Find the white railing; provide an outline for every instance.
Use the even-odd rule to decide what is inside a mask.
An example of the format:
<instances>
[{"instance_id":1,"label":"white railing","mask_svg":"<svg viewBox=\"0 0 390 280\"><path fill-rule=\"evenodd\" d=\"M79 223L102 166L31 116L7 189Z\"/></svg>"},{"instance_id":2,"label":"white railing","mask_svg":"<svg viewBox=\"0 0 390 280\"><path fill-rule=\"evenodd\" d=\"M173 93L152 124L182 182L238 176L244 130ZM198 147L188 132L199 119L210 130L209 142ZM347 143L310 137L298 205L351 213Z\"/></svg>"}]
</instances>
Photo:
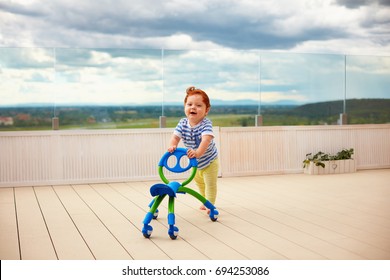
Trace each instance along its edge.
<instances>
[{"instance_id":1,"label":"white railing","mask_svg":"<svg viewBox=\"0 0 390 280\"><path fill-rule=\"evenodd\" d=\"M156 178L156 166L162 152L166 150L172 131L171 129L144 129L140 130L106 130L84 131L57 131L35 132L12 132L0 133L0 152L1 156L0 177L0 185L27 185L60 184L133 180L146 180Z\"/></svg>"},{"instance_id":2,"label":"white railing","mask_svg":"<svg viewBox=\"0 0 390 280\"><path fill-rule=\"evenodd\" d=\"M382 125L354 125L332 126L293 126L271 127L233 128L220 128L221 146L221 167L223 176L234 176L268 174L296 173L302 171L302 163L307 153L315 153L319 151L334 153L346 148L354 148L355 152L354 158L358 169L390 168L390 124Z\"/></svg>"},{"instance_id":3,"label":"white railing","mask_svg":"<svg viewBox=\"0 0 390 280\"><path fill-rule=\"evenodd\" d=\"M160 158L167 148L172 132L172 128L162 129L98 130L11 132L0 132L0 187L14 186L89 183L158 179L157 164ZM220 152L221 176L234 176L289 173L303 173L302 162L306 153L321 151L332 153L344 148L354 148L357 169L390 168L390 124L380 125L313 126L252 127L248 128L221 128L215 127L216 139Z\"/></svg>"}]
</instances>

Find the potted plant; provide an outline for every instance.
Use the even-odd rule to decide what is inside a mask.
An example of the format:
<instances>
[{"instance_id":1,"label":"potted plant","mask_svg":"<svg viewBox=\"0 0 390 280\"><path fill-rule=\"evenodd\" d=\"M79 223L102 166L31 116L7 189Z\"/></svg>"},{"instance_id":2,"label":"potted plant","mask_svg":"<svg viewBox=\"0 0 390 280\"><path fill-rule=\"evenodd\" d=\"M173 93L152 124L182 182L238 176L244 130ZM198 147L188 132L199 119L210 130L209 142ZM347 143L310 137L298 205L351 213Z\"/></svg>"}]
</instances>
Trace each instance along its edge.
<instances>
[{"instance_id":1,"label":"potted plant","mask_svg":"<svg viewBox=\"0 0 390 280\"><path fill-rule=\"evenodd\" d=\"M306 157L303 162L304 173L309 174L327 174L344 173L355 172L356 168L355 163L352 157L354 153L354 149L344 149L338 152L334 155L320 151L315 154L310 153L306 154Z\"/></svg>"}]
</instances>

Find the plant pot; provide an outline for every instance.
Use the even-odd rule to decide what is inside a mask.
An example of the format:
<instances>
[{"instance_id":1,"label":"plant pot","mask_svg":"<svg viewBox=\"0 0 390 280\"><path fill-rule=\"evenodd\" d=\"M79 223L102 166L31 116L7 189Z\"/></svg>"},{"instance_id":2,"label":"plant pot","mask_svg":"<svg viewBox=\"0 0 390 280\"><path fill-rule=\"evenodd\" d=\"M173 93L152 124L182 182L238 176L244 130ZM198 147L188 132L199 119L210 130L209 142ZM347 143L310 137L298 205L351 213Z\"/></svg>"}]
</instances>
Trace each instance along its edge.
<instances>
[{"instance_id":1,"label":"plant pot","mask_svg":"<svg viewBox=\"0 0 390 280\"><path fill-rule=\"evenodd\" d=\"M356 172L356 167L355 162L352 158L347 160L323 161L326 167L316 166L313 162L309 162L311 163L303 169L305 174L315 175L330 174L334 174L349 173Z\"/></svg>"}]
</instances>

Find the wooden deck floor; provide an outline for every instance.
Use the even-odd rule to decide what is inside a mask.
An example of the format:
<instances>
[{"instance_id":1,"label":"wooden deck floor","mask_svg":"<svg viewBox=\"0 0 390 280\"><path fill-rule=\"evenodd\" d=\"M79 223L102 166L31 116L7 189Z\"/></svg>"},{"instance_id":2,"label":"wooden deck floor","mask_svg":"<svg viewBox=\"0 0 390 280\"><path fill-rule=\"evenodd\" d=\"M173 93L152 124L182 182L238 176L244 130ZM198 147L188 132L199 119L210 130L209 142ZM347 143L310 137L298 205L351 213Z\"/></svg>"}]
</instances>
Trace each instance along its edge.
<instances>
[{"instance_id":1,"label":"wooden deck floor","mask_svg":"<svg viewBox=\"0 0 390 280\"><path fill-rule=\"evenodd\" d=\"M175 205L176 223L180 231L178 240L171 240L167 233L167 201L162 202L159 218L151 223L155 230L150 239L144 238L141 233L142 223L150 201L149 189L153 182L136 182L35 187L0 188L0 260L30 259L41 260L54 259L69 260L92 259L106 260L111 259L157 259L179 259L183 260L196 259L263 259L276 260L283 259L306 260L339 259L390 260L390 169L381 170L361 171L352 174L330 175L307 175L301 174L224 178L219 178L219 191L217 204L220 214L218 222L212 222L199 207L199 202L189 195L179 195Z\"/></svg>"}]
</instances>

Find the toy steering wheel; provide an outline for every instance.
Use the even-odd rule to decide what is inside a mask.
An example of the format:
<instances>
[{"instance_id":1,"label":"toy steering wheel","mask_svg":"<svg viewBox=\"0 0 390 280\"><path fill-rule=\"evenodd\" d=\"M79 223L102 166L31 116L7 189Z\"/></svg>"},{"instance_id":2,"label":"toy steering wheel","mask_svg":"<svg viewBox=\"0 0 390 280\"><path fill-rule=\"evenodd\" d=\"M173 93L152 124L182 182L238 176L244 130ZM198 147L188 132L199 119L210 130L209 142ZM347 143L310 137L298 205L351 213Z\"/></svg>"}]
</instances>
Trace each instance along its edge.
<instances>
[{"instance_id":1,"label":"toy steering wheel","mask_svg":"<svg viewBox=\"0 0 390 280\"><path fill-rule=\"evenodd\" d=\"M164 167L170 171L176 173L181 173L186 171L192 168L192 172L189 178L182 183L181 185L183 186L188 184L194 177L196 173L197 169L197 162L196 158L193 158L189 159L189 162L187 166L183 168L181 165L181 161L182 157L187 156L187 149L183 148L176 148L176 149L173 153L167 152L165 153L160 160L158 165L159 167L159 173L160 177L164 183L168 184L170 182L169 181L165 176L163 172ZM173 167L169 166L168 161L171 156L174 156L176 159L176 163Z\"/></svg>"}]
</instances>

